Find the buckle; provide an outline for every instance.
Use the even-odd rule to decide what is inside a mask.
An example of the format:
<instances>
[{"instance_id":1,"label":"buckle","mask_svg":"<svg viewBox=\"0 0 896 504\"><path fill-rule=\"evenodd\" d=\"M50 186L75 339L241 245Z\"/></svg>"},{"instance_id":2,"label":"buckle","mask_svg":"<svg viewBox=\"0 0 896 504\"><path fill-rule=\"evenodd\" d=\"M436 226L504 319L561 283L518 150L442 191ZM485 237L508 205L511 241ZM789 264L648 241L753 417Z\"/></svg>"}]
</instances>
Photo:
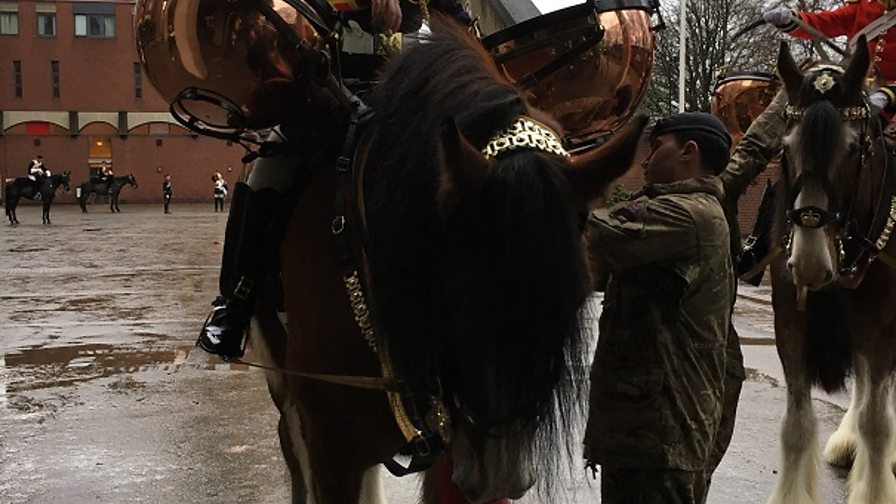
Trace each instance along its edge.
<instances>
[{"instance_id":1,"label":"buckle","mask_svg":"<svg viewBox=\"0 0 896 504\"><path fill-rule=\"evenodd\" d=\"M255 281L244 276L241 277L239 282L233 293L234 297L243 301L246 301L254 288L255 284Z\"/></svg>"}]
</instances>

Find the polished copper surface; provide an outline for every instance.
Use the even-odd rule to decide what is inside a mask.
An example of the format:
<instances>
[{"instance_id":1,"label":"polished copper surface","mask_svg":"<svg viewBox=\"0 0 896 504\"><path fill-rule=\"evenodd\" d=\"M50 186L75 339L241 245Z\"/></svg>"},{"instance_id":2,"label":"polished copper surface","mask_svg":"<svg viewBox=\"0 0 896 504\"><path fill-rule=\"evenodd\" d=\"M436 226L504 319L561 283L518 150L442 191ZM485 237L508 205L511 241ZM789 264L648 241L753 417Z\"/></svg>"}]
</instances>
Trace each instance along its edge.
<instances>
[{"instance_id":1,"label":"polished copper surface","mask_svg":"<svg viewBox=\"0 0 896 504\"><path fill-rule=\"evenodd\" d=\"M733 140L732 146L736 146L751 124L773 99L780 87L780 81L771 75L743 73L743 74L724 75L719 79L712 96L711 103L711 112L722 120Z\"/></svg>"},{"instance_id":2,"label":"polished copper surface","mask_svg":"<svg viewBox=\"0 0 896 504\"><path fill-rule=\"evenodd\" d=\"M210 124L258 128L279 124L281 106L271 107L271 96L295 86L283 86L292 79L292 69L299 57L295 49L284 44L273 24L257 10L261 0L138 0L136 7L136 38L138 54L148 77L167 102L172 103L189 86L211 91L228 99L241 113L236 115L215 104L197 100L184 105L194 116ZM305 39L314 39L314 34L301 17L283 3L269 1L289 26Z\"/></svg>"},{"instance_id":3,"label":"polished copper surface","mask_svg":"<svg viewBox=\"0 0 896 504\"><path fill-rule=\"evenodd\" d=\"M602 28L605 32L600 43L528 89L530 104L550 113L564 126L566 137L573 146L589 141L624 124L633 114L644 97L653 67L655 41L647 9L630 8L622 10L600 12L590 9L582 15L551 24L545 23L529 32L510 37L501 37L501 32L490 37L508 40L490 48L510 79L519 82L528 75L549 64Z\"/></svg>"}]
</instances>

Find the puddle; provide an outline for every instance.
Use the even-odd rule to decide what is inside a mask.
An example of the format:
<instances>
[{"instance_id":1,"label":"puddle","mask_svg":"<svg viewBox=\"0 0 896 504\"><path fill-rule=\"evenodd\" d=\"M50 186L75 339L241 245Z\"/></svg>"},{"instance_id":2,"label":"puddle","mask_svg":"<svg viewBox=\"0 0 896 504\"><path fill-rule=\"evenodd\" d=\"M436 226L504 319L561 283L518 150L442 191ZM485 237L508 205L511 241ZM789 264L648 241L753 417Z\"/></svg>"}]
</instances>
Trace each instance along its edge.
<instances>
[{"instance_id":1,"label":"puddle","mask_svg":"<svg viewBox=\"0 0 896 504\"><path fill-rule=\"evenodd\" d=\"M201 352L193 346L151 348L104 344L83 344L70 346L32 347L9 353L0 358L0 407L6 399L6 394L70 385L116 375L132 375L136 373L153 371L174 372L183 367L214 371L249 371L248 365L225 363L216 358L206 358L190 360L189 356L192 351ZM137 388L132 384L127 386L117 385L121 388Z\"/></svg>"}]
</instances>

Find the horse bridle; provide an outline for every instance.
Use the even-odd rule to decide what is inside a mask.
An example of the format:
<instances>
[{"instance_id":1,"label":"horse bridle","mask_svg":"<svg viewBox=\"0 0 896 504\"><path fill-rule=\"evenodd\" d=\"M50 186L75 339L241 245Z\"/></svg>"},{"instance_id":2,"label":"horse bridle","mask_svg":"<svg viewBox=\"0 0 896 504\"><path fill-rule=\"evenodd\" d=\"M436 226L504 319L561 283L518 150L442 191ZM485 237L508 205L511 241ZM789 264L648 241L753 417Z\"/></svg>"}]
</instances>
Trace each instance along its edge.
<instances>
[{"instance_id":1,"label":"horse bridle","mask_svg":"<svg viewBox=\"0 0 896 504\"><path fill-rule=\"evenodd\" d=\"M850 221L854 213L858 190L860 184L856 184L851 206L846 212L832 211L813 206L793 208L799 195L810 178L820 179L822 187L829 201L833 202L835 194L834 188L830 178L806 171L801 171L792 183L788 197L788 210L786 215L789 223L795 226L810 229L819 229L834 224L842 227ZM868 124L871 116L870 107L866 104L839 109L841 119L845 122L863 121L859 142L859 178L865 174L867 161L871 148L870 139L867 133ZM798 122L802 120L805 108L788 105L785 110L785 115L788 120ZM789 160L785 149L782 154L781 161L784 176L789 178Z\"/></svg>"},{"instance_id":2,"label":"horse bridle","mask_svg":"<svg viewBox=\"0 0 896 504\"><path fill-rule=\"evenodd\" d=\"M798 208L793 208L800 193L810 178L818 178L829 201L833 205L836 193L829 177L802 170L790 185L786 215L789 225L807 229L820 229L830 226L836 226L835 240L838 257L838 273L847 274L857 272L862 259L872 260L880 254L888 242L896 223L896 199L893 188L887 191L888 183L891 187L894 182L889 155L884 153L884 166L878 199L867 235L854 236L857 225L855 221L860 188L863 179L870 175L869 161L873 158L875 141L880 142L883 152L887 153L882 126L878 127L873 140L871 135L875 129L870 122L876 120L866 98L861 105L837 108L841 118L846 123L861 121L858 146L859 166L852 196L845 211L838 209L824 209L811 205ZM806 108L787 105L784 115L788 121L797 122L802 120ZM857 240L861 249L847 265L845 243ZM789 162L786 150L782 150L781 159L782 176L786 179L790 178ZM783 241L788 250L792 244L793 232L788 232Z\"/></svg>"}]
</instances>

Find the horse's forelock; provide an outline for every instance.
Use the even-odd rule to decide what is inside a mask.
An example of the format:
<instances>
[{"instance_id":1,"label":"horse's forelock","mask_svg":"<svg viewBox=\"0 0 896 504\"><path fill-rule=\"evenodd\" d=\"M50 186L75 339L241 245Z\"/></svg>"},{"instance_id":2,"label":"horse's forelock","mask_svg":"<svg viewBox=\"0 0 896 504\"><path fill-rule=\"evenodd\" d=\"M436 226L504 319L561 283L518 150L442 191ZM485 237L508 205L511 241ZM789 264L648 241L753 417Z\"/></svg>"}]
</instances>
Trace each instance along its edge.
<instances>
[{"instance_id":1,"label":"horse's forelock","mask_svg":"<svg viewBox=\"0 0 896 504\"><path fill-rule=\"evenodd\" d=\"M840 161L848 141L847 136L853 132L844 125L840 112L829 100L819 100L810 104L805 110L796 135L795 141L800 170L829 179L834 175L833 166Z\"/></svg>"}]
</instances>

